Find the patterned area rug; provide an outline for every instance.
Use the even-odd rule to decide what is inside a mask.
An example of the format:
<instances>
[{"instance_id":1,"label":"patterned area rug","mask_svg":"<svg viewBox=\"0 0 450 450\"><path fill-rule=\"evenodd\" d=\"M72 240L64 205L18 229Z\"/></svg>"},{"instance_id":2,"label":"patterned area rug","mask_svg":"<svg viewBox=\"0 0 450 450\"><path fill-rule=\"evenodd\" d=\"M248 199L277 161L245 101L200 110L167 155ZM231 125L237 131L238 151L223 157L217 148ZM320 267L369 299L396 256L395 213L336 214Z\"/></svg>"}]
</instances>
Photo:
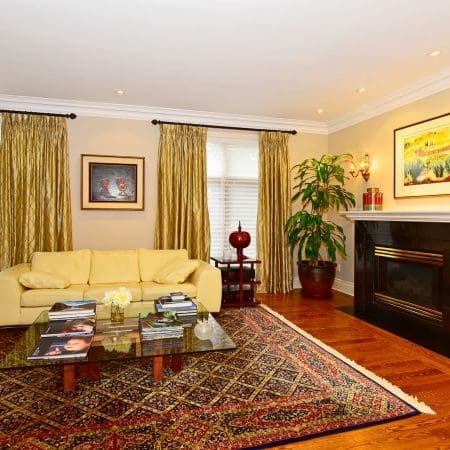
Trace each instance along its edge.
<instances>
[{"instance_id":1,"label":"patterned area rug","mask_svg":"<svg viewBox=\"0 0 450 450\"><path fill-rule=\"evenodd\" d=\"M63 393L60 370L56 367L0 371L0 448L41 449L222 449L261 448L385 422L418 414L420 409L427 410L399 391L396 395L344 361L325 349L312 338L261 307L225 310L215 317L237 345L236 351L212 352L185 357L183 370L177 374L167 371L163 383L153 383L151 365L142 365L137 362L119 361L102 365L100 381L80 380L74 393ZM0 335L1 349L13 343L18 331L2 331Z\"/></svg>"}]
</instances>

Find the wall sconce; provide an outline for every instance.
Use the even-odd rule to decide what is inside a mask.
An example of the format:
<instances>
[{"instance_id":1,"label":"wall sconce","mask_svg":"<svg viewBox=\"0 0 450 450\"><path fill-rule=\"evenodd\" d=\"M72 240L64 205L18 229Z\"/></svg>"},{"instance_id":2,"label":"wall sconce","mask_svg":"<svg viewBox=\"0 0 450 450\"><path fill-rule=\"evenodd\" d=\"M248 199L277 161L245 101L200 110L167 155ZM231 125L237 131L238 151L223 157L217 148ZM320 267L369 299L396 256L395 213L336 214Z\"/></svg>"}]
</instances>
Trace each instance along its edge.
<instances>
[{"instance_id":1,"label":"wall sconce","mask_svg":"<svg viewBox=\"0 0 450 450\"><path fill-rule=\"evenodd\" d=\"M356 178L360 172L365 181L368 181L370 174L370 162L369 155L365 153L364 157L360 158L358 164L357 163L358 168L356 169L355 165L353 162L350 167L350 171L349 171L352 176Z\"/></svg>"}]
</instances>

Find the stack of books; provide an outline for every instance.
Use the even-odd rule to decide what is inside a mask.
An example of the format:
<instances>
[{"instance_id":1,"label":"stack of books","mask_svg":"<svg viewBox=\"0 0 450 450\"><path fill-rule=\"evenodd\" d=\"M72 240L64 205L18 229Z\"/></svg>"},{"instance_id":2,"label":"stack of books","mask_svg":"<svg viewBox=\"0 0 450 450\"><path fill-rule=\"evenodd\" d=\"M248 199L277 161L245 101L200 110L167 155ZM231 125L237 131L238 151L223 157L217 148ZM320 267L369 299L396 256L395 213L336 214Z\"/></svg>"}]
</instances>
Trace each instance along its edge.
<instances>
[{"instance_id":1,"label":"stack of books","mask_svg":"<svg viewBox=\"0 0 450 450\"><path fill-rule=\"evenodd\" d=\"M139 319L139 325L142 341L159 339L170 338L179 338L183 337L183 324L171 310L163 313L141 313Z\"/></svg>"},{"instance_id":2,"label":"stack of books","mask_svg":"<svg viewBox=\"0 0 450 450\"><path fill-rule=\"evenodd\" d=\"M95 317L96 307L96 300L67 300L69 301L58 302L54 304L48 313L49 320L75 319L80 318L84 318Z\"/></svg>"},{"instance_id":3,"label":"stack of books","mask_svg":"<svg viewBox=\"0 0 450 450\"><path fill-rule=\"evenodd\" d=\"M197 305L190 297L185 294L181 293L172 293L168 296L163 296L159 298L155 304L155 308L158 313L162 313L167 311L171 311L175 312L178 319L182 321L185 326L189 326L196 322L197 316Z\"/></svg>"},{"instance_id":4,"label":"stack of books","mask_svg":"<svg viewBox=\"0 0 450 450\"><path fill-rule=\"evenodd\" d=\"M79 318L77 319L55 320L49 321L46 330L42 334L38 343L27 358L31 360L38 359L82 358L86 356L91 344L94 334L95 322L95 318Z\"/></svg>"}]
</instances>

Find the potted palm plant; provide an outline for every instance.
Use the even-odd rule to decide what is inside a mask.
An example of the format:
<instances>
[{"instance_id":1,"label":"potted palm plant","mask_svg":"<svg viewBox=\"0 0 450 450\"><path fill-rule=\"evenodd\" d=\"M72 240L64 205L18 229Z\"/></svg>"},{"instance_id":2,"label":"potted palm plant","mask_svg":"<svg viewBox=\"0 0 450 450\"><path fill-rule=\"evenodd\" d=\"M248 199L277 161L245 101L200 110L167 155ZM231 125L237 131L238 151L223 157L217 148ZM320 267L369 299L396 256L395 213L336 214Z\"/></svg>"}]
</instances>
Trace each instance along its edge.
<instances>
[{"instance_id":1,"label":"potted palm plant","mask_svg":"<svg viewBox=\"0 0 450 450\"><path fill-rule=\"evenodd\" d=\"M306 295L316 297L326 297L330 295L336 272L336 253L346 256L345 237L342 227L335 223L324 219L324 215L329 211L338 211L343 207L346 211L351 206L355 206L354 195L345 189L344 185L346 177L342 163L351 162L352 158L350 154L333 155L325 154L318 159L314 158L307 159L291 168L295 172L292 203L299 199L302 203L302 207L287 220L285 227L291 252L298 247L298 272L303 291ZM322 257L324 250L327 254L327 260Z\"/></svg>"}]
</instances>

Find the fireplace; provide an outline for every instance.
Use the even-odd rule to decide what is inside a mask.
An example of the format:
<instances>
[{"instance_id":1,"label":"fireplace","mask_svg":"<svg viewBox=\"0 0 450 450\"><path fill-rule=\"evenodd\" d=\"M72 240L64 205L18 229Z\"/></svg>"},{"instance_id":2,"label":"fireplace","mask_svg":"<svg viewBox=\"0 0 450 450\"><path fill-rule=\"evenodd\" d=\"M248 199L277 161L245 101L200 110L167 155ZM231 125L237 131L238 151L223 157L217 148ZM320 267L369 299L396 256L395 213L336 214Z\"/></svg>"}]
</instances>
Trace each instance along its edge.
<instances>
[{"instance_id":1,"label":"fireplace","mask_svg":"<svg viewBox=\"0 0 450 450\"><path fill-rule=\"evenodd\" d=\"M442 271L444 258L442 254L427 252L421 252L374 245L375 267L374 302L383 303L391 307L396 308L412 315L420 316L440 324L442 323L442 301L440 293L442 282Z\"/></svg>"},{"instance_id":2,"label":"fireplace","mask_svg":"<svg viewBox=\"0 0 450 450\"><path fill-rule=\"evenodd\" d=\"M416 222L360 220L356 222L355 231L355 314L360 317L430 348L450 356L450 223L432 223Z\"/></svg>"}]
</instances>

